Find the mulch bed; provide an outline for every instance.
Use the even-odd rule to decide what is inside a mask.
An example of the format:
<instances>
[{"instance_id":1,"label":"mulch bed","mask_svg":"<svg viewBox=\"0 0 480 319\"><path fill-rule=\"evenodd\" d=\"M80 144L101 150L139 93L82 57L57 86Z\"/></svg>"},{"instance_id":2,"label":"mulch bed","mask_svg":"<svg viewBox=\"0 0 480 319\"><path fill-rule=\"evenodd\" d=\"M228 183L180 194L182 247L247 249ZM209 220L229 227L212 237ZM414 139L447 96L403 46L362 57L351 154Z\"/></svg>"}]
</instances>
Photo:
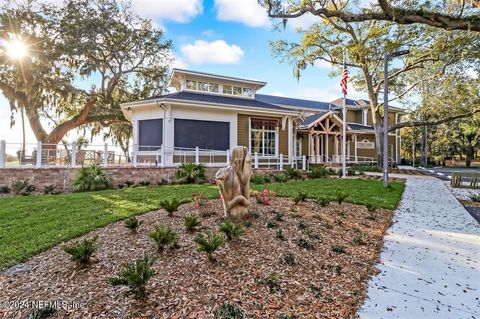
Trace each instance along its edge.
<instances>
[{"instance_id":1,"label":"mulch bed","mask_svg":"<svg viewBox=\"0 0 480 319\"><path fill-rule=\"evenodd\" d=\"M246 318L278 318L289 313L297 318L356 318L357 310L364 301L368 279L377 272L375 268L383 243L383 235L392 222L392 211L382 209L371 213L364 206L331 203L327 208L321 208L310 200L296 205L289 198L274 198L270 207L252 203L251 211L257 213L245 235L234 242L227 242L216 254L216 263L209 262L204 254L196 251L193 234L186 232L183 225L183 216L199 210L190 204L183 205L173 217L168 217L163 209L139 216L144 222L135 236L120 221L92 232L80 238L88 238L99 234L98 248L89 267L80 269L71 261L60 245L33 257L23 264L20 272L8 270L0 274L0 301L30 300L75 302L81 305L80 309L58 310L53 317L69 318L214 318L215 311L226 302L242 308ZM145 254L158 257L154 265L156 274L147 285L148 299L144 303L125 295L127 288L110 285L106 279L117 274L124 263L131 262ZM147 234L158 223L173 226L180 235L180 248L158 253ZM220 200L211 200L205 209L218 212L213 216L201 218L203 228L217 229L222 220L222 208ZM0 309L3 318L25 318L33 309ZM280 288L272 293L261 281L271 273L280 275ZM294 253L296 264L290 267L284 261L285 252ZM297 243L300 238L312 244L312 249L300 248ZM276 234L278 228L282 228L285 240L277 239ZM274 220L277 213L283 214L283 221ZM343 246L346 252L340 252L332 246Z\"/></svg>"}]
</instances>

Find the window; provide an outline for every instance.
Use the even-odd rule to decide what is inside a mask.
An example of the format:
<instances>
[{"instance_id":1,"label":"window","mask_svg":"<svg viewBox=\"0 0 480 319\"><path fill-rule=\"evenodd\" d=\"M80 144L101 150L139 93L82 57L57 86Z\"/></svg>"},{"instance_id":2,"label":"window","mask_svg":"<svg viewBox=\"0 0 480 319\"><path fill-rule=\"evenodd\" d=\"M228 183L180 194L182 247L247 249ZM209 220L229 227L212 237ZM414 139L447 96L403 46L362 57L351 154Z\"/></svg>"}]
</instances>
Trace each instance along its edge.
<instances>
[{"instance_id":1,"label":"window","mask_svg":"<svg viewBox=\"0 0 480 319\"><path fill-rule=\"evenodd\" d=\"M209 86L209 91L214 93L218 93L219 91L219 85L214 83L210 83Z\"/></svg>"},{"instance_id":2,"label":"window","mask_svg":"<svg viewBox=\"0 0 480 319\"><path fill-rule=\"evenodd\" d=\"M240 87L233 87L233 95L242 95L242 88Z\"/></svg>"},{"instance_id":3,"label":"window","mask_svg":"<svg viewBox=\"0 0 480 319\"><path fill-rule=\"evenodd\" d=\"M163 142L163 119L151 119L149 120L139 120L138 122L139 134L138 138L139 144L139 151L154 151L159 150Z\"/></svg>"},{"instance_id":4,"label":"window","mask_svg":"<svg viewBox=\"0 0 480 319\"><path fill-rule=\"evenodd\" d=\"M186 88L190 90L197 90L197 83L196 81L188 80L186 82Z\"/></svg>"},{"instance_id":5,"label":"window","mask_svg":"<svg viewBox=\"0 0 480 319\"><path fill-rule=\"evenodd\" d=\"M228 94L232 94L232 86L224 85L223 86L223 92L221 93Z\"/></svg>"},{"instance_id":6,"label":"window","mask_svg":"<svg viewBox=\"0 0 480 319\"><path fill-rule=\"evenodd\" d=\"M201 91L208 91L209 89L209 84L206 82L198 82L198 90Z\"/></svg>"},{"instance_id":7,"label":"window","mask_svg":"<svg viewBox=\"0 0 480 319\"><path fill-rule=\"evenodd\" d=\"M276 151L276 147L278 135L278 120L271 120L251 119L251 145L252 153L258 153L259 156L275 156L277 152Z\"/></svg>"},{"instance_id":8,"label":"window","mask_svg":"<svg viewBox=\"0 0 480 319\"><path fill-rule=\"evenodd\" d=\"M253 92L252 89L248 88L243 88L243 95L247 97L251 97L253 96Z\"/></svg>"},{"instance_id":9,"label":"window","mask_svg":"<svg viewBox=\"0 0 480 319\"><path fill-rule=\"evenodd\" d=\"M219 150L225 151L230 148L230 123L228 122L206 121L181 119L174 119L174 146L176 147L193 149L198 146L200 149Z\"/></svg>"}]
</instances>

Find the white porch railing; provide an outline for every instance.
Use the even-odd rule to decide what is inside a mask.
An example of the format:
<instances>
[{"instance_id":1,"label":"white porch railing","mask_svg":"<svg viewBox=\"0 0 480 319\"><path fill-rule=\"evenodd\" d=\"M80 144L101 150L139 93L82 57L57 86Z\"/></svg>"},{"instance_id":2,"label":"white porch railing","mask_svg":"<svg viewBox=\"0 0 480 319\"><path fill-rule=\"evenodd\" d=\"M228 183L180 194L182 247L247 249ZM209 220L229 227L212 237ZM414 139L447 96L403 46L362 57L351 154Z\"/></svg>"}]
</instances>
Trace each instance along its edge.
<instances>
[{"instance_id":1,"label":"white porch railing","mask_svg":"<svg viewBox=\"0 0 480 319\"><path fill-rule=\"evenodd\" d=\"M213 150L194 148L170 148L162 146L152 146L134 145L126 152L117 146L105 144L101 145L88 145L64 144L28 143L24 145L20 143L6 143L3 139L0 143L0 168L27 167L76 167L88 165L94 163L105 167L126 165L137 166L177 167L184 163L201 163L207 166L224 166L230 162L230 150ZM281 155L275 156L261 156L253 153L252 158L254 168L268 168L282 170L288 166L306 170L308 162L306 157L290 157Z\"/></svg>"},{"instance_id":2,"label":"white porch railing","mask_svg":"<svg viewBox=\"0 0 480 319\"><path fill-rule=\"evenodd\" d=\"M346 163L349 164L376 164L377 161L376 158L370 157L363 157L359 156L355 157L349 156L351 157L346 157ZM335 163L342 163L342 155L332 155L332 162Z\"/></svg>"}]
</instances>

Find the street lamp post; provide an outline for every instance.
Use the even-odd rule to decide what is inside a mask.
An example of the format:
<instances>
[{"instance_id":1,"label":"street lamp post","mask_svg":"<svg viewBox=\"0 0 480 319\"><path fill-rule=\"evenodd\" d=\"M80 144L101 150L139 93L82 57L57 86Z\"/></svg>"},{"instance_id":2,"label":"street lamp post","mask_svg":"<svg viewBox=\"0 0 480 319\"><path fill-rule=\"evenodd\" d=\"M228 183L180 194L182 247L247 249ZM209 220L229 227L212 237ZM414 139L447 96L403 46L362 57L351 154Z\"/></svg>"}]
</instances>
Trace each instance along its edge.
<instances>
[{"instance_id":1,"label":"street lamp post","mask_svg":"<svg viewBox=\"0 0 480 319\"><path fill-rule=\"evenodd\" d=\"M388 62L390 58L401 56L409 53L409 49L405 50L402 50L390 53L385 53L384 56L384 110L383 123L384 127L383 142L383 178L384 188L388 188L388 133L389 129L388 120Z\"/></svg>"}]
</instances>

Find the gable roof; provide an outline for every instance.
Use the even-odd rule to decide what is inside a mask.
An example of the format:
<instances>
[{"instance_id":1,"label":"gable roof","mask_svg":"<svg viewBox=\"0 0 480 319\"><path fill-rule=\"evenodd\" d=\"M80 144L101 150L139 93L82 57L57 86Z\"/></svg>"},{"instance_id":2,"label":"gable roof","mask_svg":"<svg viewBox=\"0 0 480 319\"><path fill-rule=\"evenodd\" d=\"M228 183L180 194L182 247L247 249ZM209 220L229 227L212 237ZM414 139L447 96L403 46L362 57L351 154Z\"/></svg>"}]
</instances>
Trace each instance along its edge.
<instances>
[{"instance_id":1,"label":"gable roof","mask_svg":"<svg viewBox=\"0 0 480 319\"><path fill-rule=\"evenodd\" d=\"M290 98L272 95L256 94L255 97L256 100L262 101L267 103L276 104L286 107L302 108L306 108L325 111L325 110L329 110L334 106L329 103L311 100L307 100L294 98Z\"/></svg>"},{"instance_id":2,"label":"gable roof","mask_svg":"<svg viewBox=\"0 0 480 319\"><path fill-rule=\"evenodd\" d=\"M254 99L243 98L239 97L210 94L199 93L187 91L182 91L156 96L134 102L133 103L139 104L139 102L144 102L160 100L169 101L186 101L195 103L212 104L216 106L228 105L251 108L258 108L281 111L292 112L291 109L286 108ZM124 106L127 106L131 103L125 103Z\"/></svg>"}]
</instances>

